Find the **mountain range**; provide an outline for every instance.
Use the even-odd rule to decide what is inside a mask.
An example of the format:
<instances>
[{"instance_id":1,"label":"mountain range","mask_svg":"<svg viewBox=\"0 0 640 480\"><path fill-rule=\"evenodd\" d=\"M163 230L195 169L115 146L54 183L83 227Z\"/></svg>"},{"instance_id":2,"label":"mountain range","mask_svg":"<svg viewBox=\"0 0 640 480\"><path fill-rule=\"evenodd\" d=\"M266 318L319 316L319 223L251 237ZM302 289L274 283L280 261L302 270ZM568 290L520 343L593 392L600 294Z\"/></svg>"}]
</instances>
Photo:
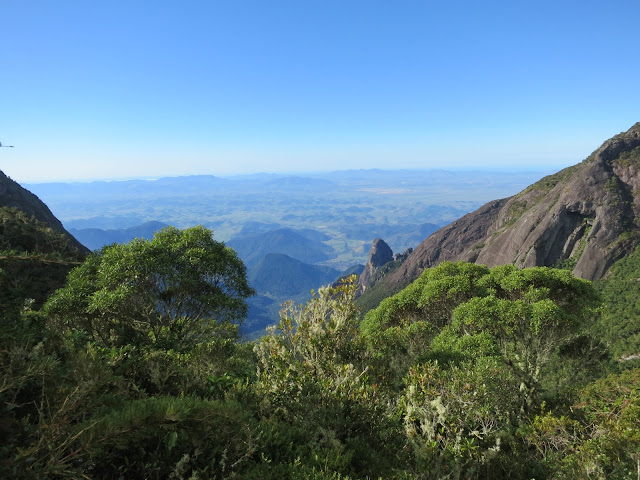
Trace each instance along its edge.
<instances>
[{"instance_id":1,"label":"mountain range","mask_svg":"<svg viewBox=\"0 0 640 480\"><path fill-rule=\"evenodd\" d=\"M155 232L168 226L162 222L153 221L130 227L117 229L82 228L70 228L69 231L76 239L91 250L96 250L106 245L114 243L125 243L137 238L143 238L148 239L152 238Z\"/></svg>"},{"instance_id":2,"label":"mountain range","mask_svg":"<svg viewBox=\"0 0 640 480\"><path fill-rule=\"evenodd\" d=\"M246 235L232 239L225 244L234 249L249 268L266 255L275 253L284 254L306 263L318 263L329 259L332 251L331 247L322 242L329 238L324 236L320 232L310 231L295 231L291 229L284 228L261 233Z\"/></svg>"},{"instance_id":3,"label":"mountain range","mask_svg":"<svg viewBox=\"0 0 640 480\"><path fill-rule=\"evenodd\" d=\"M367 205L345 204L343 211L348 218L329 235L317 228L286 228L279 222L248 219L227 244L236 250L247 266L250 280L259 292L261 300L253 302L252 308L261 327L277 310L277 305L288 298L302 300L309 290L334 280L343 273L344 268L334 268L329 260L336 255L333 245L339 245L340 235L353 235L361 239L381 230L387 236L404 239L395 243L405 244L410 240L423 241L414 249L396 256L382 239L375 241L366 267L358 267L363 304L374 304L412 282L426 269L448 260L460 260L493 266L512 263L520 267L543 266L569 269L576 276L590 280L601 279L616 261L629 255L640 242L640 122L628 130L606 141L581 163L545 177L512 196L491 201L442 228L430 223L403 224L396 231L392 225L370 224L356 221L359 215L367 210ZM62 235L83 255L88 252L83 243L93 249L112 242L123 242L135 237L148 237L165 225L161 222L147 222L138 226L119 229L74 229L69 233L40 199L0 172L0 207L17 209ZM225 182L215 177L201 176L190 180L185 178L167 179L151 184L138 181L127 182L117 185L117 193L134 192L147 196L152 189L173 192L176 186L186 194L175 205L198 197L203 190ZM341 178L337 173L331 181L320 178L302 181L295 177L256 176L246 180L247 187L268 184L275 191L282 188L332 190ZM105 197L114 194L105 181L94 185ZM259 312L268 306L269 316ZM59 189L54 184L40 188Z\"/></svg>"}]
</instances>

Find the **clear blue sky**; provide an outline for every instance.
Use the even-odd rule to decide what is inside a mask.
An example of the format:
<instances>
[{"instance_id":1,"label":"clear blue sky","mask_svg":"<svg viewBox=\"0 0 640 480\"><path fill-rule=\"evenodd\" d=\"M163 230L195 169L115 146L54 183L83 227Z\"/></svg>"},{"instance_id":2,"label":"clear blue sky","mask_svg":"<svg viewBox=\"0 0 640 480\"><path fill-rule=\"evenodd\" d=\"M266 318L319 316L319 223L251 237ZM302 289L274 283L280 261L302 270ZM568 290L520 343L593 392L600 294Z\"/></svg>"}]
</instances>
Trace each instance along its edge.
<instances>
[{"instance_id":1,"label":"clear blue sky","mask_svg":"<svg viewBox=\"0 0 640 480\"><path fill-rule=\"evenodd\" d=\"M607 138L640 121L640 64L638 32L640 4L637 0L563 1L352 1L348 0L100 1L0 0L0 141L16 148L0 150L0 169L18 181L118 178L364 168L561 167L579 162Z\"/></svg>"}]
</instances>

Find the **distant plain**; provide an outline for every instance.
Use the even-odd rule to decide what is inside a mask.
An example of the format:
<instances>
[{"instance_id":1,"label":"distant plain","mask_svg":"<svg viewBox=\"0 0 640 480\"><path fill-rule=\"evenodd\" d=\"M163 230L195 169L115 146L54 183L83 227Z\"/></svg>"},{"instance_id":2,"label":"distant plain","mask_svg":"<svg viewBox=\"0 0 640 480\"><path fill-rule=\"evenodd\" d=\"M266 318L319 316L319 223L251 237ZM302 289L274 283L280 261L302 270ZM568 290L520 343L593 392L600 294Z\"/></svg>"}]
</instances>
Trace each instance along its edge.
<instances>
[{"instance_id":1,"label":"distant plain","mask_svg":"<svg viewBox=\"0 0 640 480\"><path fill-rule=\"evenodd\" d=\"M317 232L325 236L324 243L333 249L331 257L320 263L340 269L365 261L371 241L377 237L383 237L396 253L423 241L424 224L443 226L489 201L514 194L550 172L542 171L507 172L503 171L387 170L354 170L302 175L260 174L226 177L202 176L171 177L153 180L104 181L81 183L41 183L24 185L43 200L68 229L125 229L153 221L182 228L200 224L212 229L217 240L227 241L283 228Z\"/></svg>"},{"instance_id":2,"label":"distant plain","mask_svg":"<svg viewBox=\"0 0 640 480\"><path fill-rule=\"evenodd\" d=\"M371 242L382 237L396 254L414 248L433 232L489 201L513 195L551 172L539 171L353 170L301 175L261 174L225 177L199 175L142 180L28 184L24 186L40 197L76 238L92 250L114 242L125 242L137 237L150 238L155 231L167 225L183 228L201 224L213 230L215 239L226 243L236 250L247 266L248 276L258 294L250 300L250 313L243 326L243 333L249 337L259 336L266 326L277 321L280 305L288 299L300 304L309 298L309 292L366 262Z\"/></svg>"}]
</instances>

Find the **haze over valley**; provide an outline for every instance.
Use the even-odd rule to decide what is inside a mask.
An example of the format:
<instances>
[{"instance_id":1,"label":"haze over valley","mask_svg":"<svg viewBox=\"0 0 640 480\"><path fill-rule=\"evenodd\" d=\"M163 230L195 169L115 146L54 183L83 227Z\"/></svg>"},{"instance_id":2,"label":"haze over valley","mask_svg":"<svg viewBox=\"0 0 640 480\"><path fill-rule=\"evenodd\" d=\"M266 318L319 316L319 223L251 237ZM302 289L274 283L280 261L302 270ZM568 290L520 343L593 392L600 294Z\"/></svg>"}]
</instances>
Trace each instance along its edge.
<instances>
[{"instance_id":1,"label":"haze over valley","mask_svg":"<svg viewBox=\"0 0 640 480\"><path fill-rule=\"evenodd\" d=\"M217 240L236 243L280 229L290 229L314 242L323 244L324 257L313 257L312 261L340 269L365 261L372 239L382 236L396 253L415 246L433 231L492 199L510 196L550 172L540 171L457 171L435 170L418 171L355 170L308 175L260 174L230 177L196 176L108 182L24 184L47 204L66 227L93 249L124 237L112 232L111 236L89 229L110 230L129 230L129 236L144 232L134 230L149 221L181 228L201 224L213 230ZM161 225L150 224L146 229L155 229Z\"/></svg>"},{"instance_id":2,"label":"haze over valley","mask_svg":"<svg viewBox=\"0 0 640 480\"><path fill-rule=\"evenodd\" d=\"M296 175L264 174L225 177L191 176L141 180L26 184L27 188L38 195L82 244L94 250L111 243L123 243L137 237L151 238L154 232L168 225L183 228L201 224L213 230L214 236L236 250L247 266L250 280L260 296L249 300L252 308L243 328L249 333L277 321L280 305L288 299L300 303L308 299L310 290L331 282L348 270L365 263L373 240L382 237L396 254L415 247L433 232L492 199L510 196L543 176L545 171L516 171L378 170L372 169ZM274 254L283 255L278 262Z\"/></svg>"}]
</instances>

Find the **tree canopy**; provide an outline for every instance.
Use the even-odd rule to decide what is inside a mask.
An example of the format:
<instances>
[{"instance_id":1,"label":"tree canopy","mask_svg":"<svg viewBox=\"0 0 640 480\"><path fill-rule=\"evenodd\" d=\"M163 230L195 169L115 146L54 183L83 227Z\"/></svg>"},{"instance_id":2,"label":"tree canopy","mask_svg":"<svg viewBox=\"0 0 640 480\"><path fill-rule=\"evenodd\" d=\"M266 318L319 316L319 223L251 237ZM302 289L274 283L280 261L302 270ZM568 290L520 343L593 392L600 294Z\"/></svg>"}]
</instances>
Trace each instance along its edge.
<instances>
[{"instance_id":1,"label":"tree canopy","mask_svg":"<svg viewBox=\"0 0 640 480\"><path fill-rule=\"evenodd\" d=\"M156 233L151 240L136 239L127 244L113 244L92 255L69 275L66 285L52 296L43 309L59 327L83 332L92 341L108 346L169 342L173 348L183 349L203 341L217 324L228 322L239 322L246 316L247 308L245 299L254 293L247 282L245 266L233 250L214 240L211 231L201 226L180 230L170 226Z\"/></svg>"},{"instance_id":2,"label":"tree canopy","mask_svg":"<svg viewBox=\"0 0 640 480\"><path fill-rule=\"evenodd\" d=\"M38 312L18 301L0 332L0 476L8 478L223 478L353 480L369 478L410 479L561 479L588 478L624 480L637 477L640 466L639 410L640 372L629 362L610 362L597 331L600 300L591 283L573 277L569 272L545 268L488 267L464 263L445 263L426 271L417 281L361 318L353 301L355 290L353 277L336 286L320 288L305 305L284 304L279 323L257 342L237 342L237 324L246 312L245 297L251 293L238 257L202 227L180 231L169 227L151 239L109 246L89 257ZM10 274L0 272L0 288L5 289Z\"/></svg>"}]
</instances>

